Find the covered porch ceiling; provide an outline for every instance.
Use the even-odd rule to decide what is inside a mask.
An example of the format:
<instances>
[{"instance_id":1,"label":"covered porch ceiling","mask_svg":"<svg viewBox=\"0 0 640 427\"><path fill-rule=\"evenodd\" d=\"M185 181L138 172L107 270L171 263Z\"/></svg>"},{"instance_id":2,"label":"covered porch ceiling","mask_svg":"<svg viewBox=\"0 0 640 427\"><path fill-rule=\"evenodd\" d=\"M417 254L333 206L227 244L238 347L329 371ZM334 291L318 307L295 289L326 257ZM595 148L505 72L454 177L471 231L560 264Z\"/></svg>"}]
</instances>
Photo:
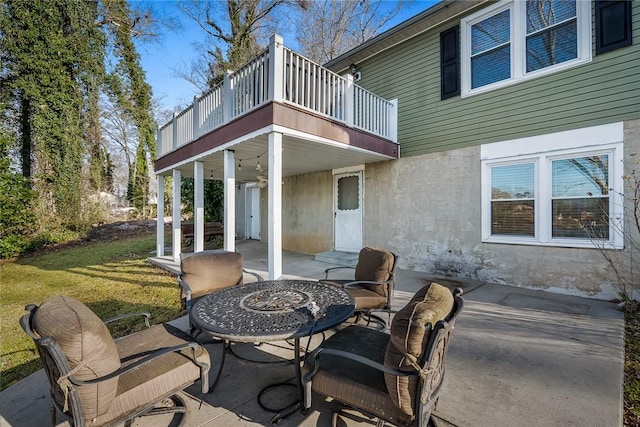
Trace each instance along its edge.
<instances>
[{"instance_id":1,"label":"covered porch ceiling","mask_svg":"<svg viewBox=\"0 0 640 427\"><path fill-rule=\"evenodd\" d=\"M382 154L317 141L313 141L299 137L283 134L282 176L286 177L335 169L393 159ZM224 174L224 149L234 150L235 156L235 176L237 182L252 182L257 181L257 176L266 174L269 160L268 153L268 134L265 133L244 141L231 145L212 153L202 155L175 166L171 169L179 169L184 177L193 177L194 172L193 161L198 161L203 163L205 179L223 180ZM159 174L170 176L172 170L167 170ZM262 174L257 168L258 162L261 166Z\"/></svg>"}]
</instances>

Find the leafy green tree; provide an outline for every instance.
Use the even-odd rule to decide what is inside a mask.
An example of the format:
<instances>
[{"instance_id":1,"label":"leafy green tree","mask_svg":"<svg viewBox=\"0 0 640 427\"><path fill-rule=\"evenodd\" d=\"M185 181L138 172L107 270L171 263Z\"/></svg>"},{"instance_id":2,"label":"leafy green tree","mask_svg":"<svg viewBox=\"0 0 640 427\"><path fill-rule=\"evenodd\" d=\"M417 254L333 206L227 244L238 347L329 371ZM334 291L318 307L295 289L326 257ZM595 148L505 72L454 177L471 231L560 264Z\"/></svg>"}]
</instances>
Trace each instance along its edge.
<instances>
[{"instance_id":1,"label":"leafy green tree","mask_svg":"<svg viewBox=\"0 0 640 427\"><path fill-rule=\"evenodd\" d=\"M29 237L35 227L35 216L31 207L34 193L30 188L29 180L11 168L11 148L16 137L4 128L0 128L0 258L8 258L19 253L27 247Z\"/></svg>"},{"instance_id":2,"label":"leafy green tree","mask_svg":"<svg viewBox=\"0 0 640 427\"><path fill-rule=\"evenodd\" d=\"M204 180L204 218L206 222L222 222L224 217L223 207L224 197L224 189L222 181L212 180ZM183 206L182 212L193 217L194 209L194 196L195 194L193 178L183 178L181 186L181 202Z\"/></svg>"},{"instance_id":3,"label":"leafy green tree","mask_svg":"<svg viewBox=\"0 0 640 427\"><path fill-rule=\"evenodd\" d=\"M91 83L101 75L104 61L104 35L95 24L97 16L97 2L80 0L51 0L44 2L10 2L2 4L0 11L2 70L2 84L11 92L13 104L19 105L20 125L18 134L22 144L22 175L31 178L33 187L37 193L36 211L43 224L58 224L71 229L80 228L83 222L82 213L83 164L85 151L86 101L97 88Z\"/></svg>"}]
</instances>

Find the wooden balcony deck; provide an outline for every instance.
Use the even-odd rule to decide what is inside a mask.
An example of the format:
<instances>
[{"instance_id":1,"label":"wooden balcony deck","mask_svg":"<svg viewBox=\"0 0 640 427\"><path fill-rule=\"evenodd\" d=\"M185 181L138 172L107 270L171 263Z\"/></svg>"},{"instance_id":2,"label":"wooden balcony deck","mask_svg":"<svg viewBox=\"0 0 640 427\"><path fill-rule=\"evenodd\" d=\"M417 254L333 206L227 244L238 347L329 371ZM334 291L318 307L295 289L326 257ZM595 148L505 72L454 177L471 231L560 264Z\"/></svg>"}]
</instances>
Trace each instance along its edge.
<instances>
[{"instance_id":1,"label":"wooden balcony deck","mask_svg":"<svg viewBox=\"0 0 640 427\"><path fill-rule=\"evenodd\" d=\"M364 153L363 162L372 161L365 154L369 153L377 160L398 158L397 135L397 101L386 100L355 84L351 75L340 76L284 47L280 36L273 36L268 48L238 71L226 75L223 82L196 99L191 106L178 114L158 130L156 172L170 169L195 157L203 156L221 147L256 138L262 133L280 129L294 139L316 139ZM310 149L309 156L314 152L308 143L304 149ZM323 151L316 155L327 156Z\"/></svg>"}]
</instances>

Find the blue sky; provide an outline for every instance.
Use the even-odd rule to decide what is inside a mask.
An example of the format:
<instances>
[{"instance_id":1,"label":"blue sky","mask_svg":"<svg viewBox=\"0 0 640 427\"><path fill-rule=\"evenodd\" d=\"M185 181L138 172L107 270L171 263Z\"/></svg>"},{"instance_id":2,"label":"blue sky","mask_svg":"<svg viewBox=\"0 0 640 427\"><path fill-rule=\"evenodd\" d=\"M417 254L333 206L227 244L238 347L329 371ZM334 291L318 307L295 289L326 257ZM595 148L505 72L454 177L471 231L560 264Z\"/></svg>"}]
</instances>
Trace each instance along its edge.
<instances>
[{"instance_id":1,"label":"blue sky","mask_svg":"<svg viewBox=\"0 0 640 427\"><path fill-rule=\"evenodd\" d=\"M157 0L152 3L153 8L169 16L173 16L182 23L182 30L171 32L167 31L159 41L152 45L139 46L143 67L146 73L147 81L152 85L154 98L159 99L162 107L170 109L179 104L186 106L192 102L193 98L199 91L192 85L184 80L174 76L173 69L184 68L184 64L189 64L196 55L195 43L203 41L205 37L202 30L179 10L174 0ZM389 28L415 15L433 5L437 0L417 0L405 7L404 11L391 22L385 29ZM294 49L296 48L294 37L283 34L285 45ZM395 5L396 1L384 1L391 7Z\"/></svg>"}]
</instances>

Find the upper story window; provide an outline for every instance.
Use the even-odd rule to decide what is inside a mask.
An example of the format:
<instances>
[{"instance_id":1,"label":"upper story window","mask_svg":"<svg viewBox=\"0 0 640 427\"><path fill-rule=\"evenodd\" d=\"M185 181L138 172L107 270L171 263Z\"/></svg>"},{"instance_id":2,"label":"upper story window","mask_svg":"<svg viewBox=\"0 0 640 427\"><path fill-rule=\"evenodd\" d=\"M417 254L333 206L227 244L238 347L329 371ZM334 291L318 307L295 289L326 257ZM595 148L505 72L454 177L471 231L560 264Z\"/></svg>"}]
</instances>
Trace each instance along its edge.
<instances>
[{"instance_id":1,"label":"upper story window","mask_svg":"<svg viewBox=\"0 0 640 427\"><path fill-rule=\"evenodd\" d=\"M505 0L461 20L462 74L462 96L486 91L590 61L591 57L591 5L590 1L572 0Z\"/></svg>"}]
</instances>

